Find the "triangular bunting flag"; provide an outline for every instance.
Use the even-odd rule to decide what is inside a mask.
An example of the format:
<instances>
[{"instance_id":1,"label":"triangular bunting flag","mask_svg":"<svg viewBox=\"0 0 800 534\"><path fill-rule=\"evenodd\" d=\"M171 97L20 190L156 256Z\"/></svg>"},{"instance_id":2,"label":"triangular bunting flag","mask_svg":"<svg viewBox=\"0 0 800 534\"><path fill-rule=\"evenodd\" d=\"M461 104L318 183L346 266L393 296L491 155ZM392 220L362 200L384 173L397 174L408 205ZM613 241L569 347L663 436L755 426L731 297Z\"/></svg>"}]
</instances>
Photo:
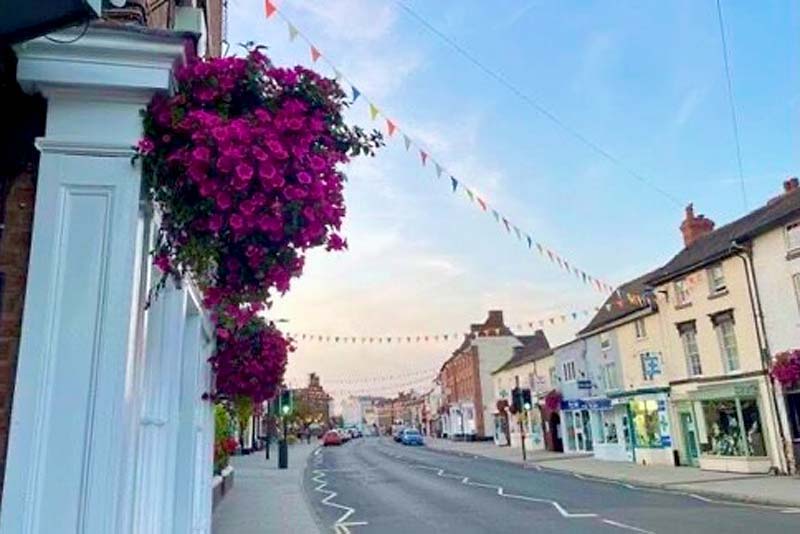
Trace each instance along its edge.
<instances>
[{"instance_id":1,"label":"triangular bunting flag","mask_svg":"<svg viewBox=\"0 0 800 534\"><path fill-rule=\"evenodd\" d=\"M452 189L454 193L456 192L458 185L458 181L452 176L450 177L451 181Z\"/></svg>"},{"instance_id":2,"label":"triangular bunting flag","mask_svg":"<svg viewBox=\"0 0 800 534\"><path fill-rule=\"evenodd\" d=\"M526 235L526 238L529 250L532 246L532 238L528 235Z\"/></svg>"},{"instance_id":3,"label":"triangular bunting flag","mask_svg":"<svg viewBox=\"0 0 800 534\"><path fill-rule=\"evenodd\" d=\"M492 212L493 215L497 223L498 222L500 221L500 217L498 212L497 211L493 209Z\"/></svg>"},{"instance_id":4,"label":"triangular bunting flag","mask_svg":"<svg viewBox=\"0 0 800 534\"><path fill-rule=\"evenodd\" d=\"M513 228L516 235L518 239L521 239L521 233L518 227L514 226Z\"/></svg>"},{"instance_id":5,"label":"triangular bunting flag","mask_svg":"<svg viewBox=\"0 0 800 534\"><path fill-rule=\"evenodd\" d=\"M372 103L369 103L369 108L370 116L372 120L375 120L379 112L378 108Z\"/></svg>"},{"instance_id":6,"label":"triangular bunting flag","mask_svg":"<svg viewBox=\"0 0 800 534\"><path fill-rule=\"evenodd\" d=\"M510 225L509 221L505 218L503 218L503 222L506 228L507 232L511 233L510 232Z\"/></svg>"},{"instance_id":7,"label":"triangular bunting flag","mask_svg":"<svg viewBox=\"0 0 800 534\"><path fill-rule=\"evenodd\" d=\"M419 151L422 165L425 166L427 161L428 155L425 151L421 150Z\"/></svg>"},{"instance_id":8,"label":"triangular bunting flag","mask_svg":"<svg viewBox=\"0 0 800 534\"><path fill-rule=\"evenodd\" d=\"M386 119L387 131L389 136L393 135L396 129L396 124L395 126L394 122L389 119Z\"/></svg>"},{"instance_id":9,"label":"triangular bunting flag","mask_svg":"<svg viewBox=\"0 0 800 534\"><path fill-rule=\"evenodd\" d=\"M322 55L320 51L314 46L313 45L310 47L311 59L312 57L312 62L316 62Z\"/></svg>"},{"instance_id":10,"label":"triangular bunting flag","mask_svg":"<svg viewBox=\"0 0 800 534\"><path fill-rule=\"evenodd\" d=\"M547 250L547 254L551 262L554 261L554 256L552 252L553 251Z\"/></svg>"},{"instance_id":11,"label":"triangular bunting flag","mask_svg":"<svg viewBox=\"0 0 800 534\"><path fill-rule=\"evenodd\" d=\"M271 0L265 0L265 9L266 17L268 18L272 16L277 10L277 8L273 3Z\"/></svg>"},{"instance_id":12,"label":"triangular bunting flag","mask_svg":"<svg viewBox=\"0 0 800 534\"><path fill-rule=\"evenodd\" d=\"M411 140L407 135L403 135L405 148L407 151L409 150L412 143Z\"/></svg>"},{"instance_id":13,"label":"triangular bunting flag","mask_svg":"<svg viewBox=\"0 0 800 534\"><path fill-rule=\"evenodd\" d=\"M443 170L443 169L439 163L437 162L435 165L436 173L438 178L442 178L441 177Z\"/></svg>"},{"instance_id":14,"label":"triangular bunting flag","mask_svg":"<svg viewBox=\"0 0 800 534\"><path fill-rule=\"evenodd\" d=\"M536 246L540 254L543 254L544 252L543 246L539 243L536 243Z\"/></svg>"},{"instance_id":15,"label":"triangular bunting flag","mask_svg":"<svg viewBox=\"0 0 800 534\"><path fill-rule=\"evenodd\" d=\"M470 200L470 201L474 201L474 196L472 192L469 188L465 188L466 192Z\"/></svg>"},{"instance_id":16,"label":"triangular bunting flag","mask_svg":"<svg viewBox=\"0 0 800 534\"><path fill-rule=\"evenodd\" d=\"M299 30L290 23L288 23L288 28L290 41L294 41L298 35L299 34Z\"/></svg>"},{"instance_id":17,"label":"triangular bunting flag","mask_svg":"<svg viewBox=\"0 0 800 534\"><path fill-rule=\"evenodd\" d=\"M487 209L487 205L484 200L483 200L479 197L477 197L477 200L483 211L486 211Z\"/></svg>"},{"instance_id":18,"label":"triangular bunting flag","mask_svg":"<svg viewBox=\"0 0 800 534\"><path fill-rule=\"evenodd\" d=\"M353 103L358 99L361 94L361 92L354 86L352 86L352 101Z\"/></svg>"}]
</instances>

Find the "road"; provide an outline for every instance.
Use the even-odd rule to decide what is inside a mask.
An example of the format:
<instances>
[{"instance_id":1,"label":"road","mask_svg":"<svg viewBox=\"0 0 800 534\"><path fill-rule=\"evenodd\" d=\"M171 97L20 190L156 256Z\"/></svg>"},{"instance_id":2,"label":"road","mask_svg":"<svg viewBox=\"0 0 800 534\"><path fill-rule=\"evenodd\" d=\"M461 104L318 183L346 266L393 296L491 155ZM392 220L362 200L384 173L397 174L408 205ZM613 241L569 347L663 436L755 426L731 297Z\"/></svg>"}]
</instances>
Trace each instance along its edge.
<instances>
[{"instance_id":1,"label":"road","mask_svg":"<svg viewBox=\"0 0 800 534\"><path fill-rule=\"evenodd\" d=\"M342 446L321 449L311 457L305 475L305 491L321 523L335 532L418 533L450 534L523 532L560 533L709 533L715 534L753 532L760 534L800 532L800 513L796 510L711 502L704 499L666 491L638 488L628 485L581 479L563 473L534 469L499 461L418 447L406 447L383 438L365 438L351 441Z\"/></svg>"}]
</instances>

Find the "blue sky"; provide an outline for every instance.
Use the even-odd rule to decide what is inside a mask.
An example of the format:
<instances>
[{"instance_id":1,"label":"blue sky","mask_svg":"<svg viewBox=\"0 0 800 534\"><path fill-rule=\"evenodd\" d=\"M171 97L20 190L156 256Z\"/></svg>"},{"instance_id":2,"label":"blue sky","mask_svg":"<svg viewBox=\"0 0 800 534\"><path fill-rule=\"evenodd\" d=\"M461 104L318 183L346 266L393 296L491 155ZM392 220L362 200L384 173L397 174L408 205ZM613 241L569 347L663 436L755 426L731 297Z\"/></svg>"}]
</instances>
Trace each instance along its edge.
<instances>
[{"instance_id":1,"label":"blue sky","mask_svg":"<svg viewBox=\"0 0 800 534\"><path fill-rule=\"evenodd\" d=\"M399 0L573 128L680 201L676 204L581 144L481 71L391 0L283 0L276 5L389 117L423 144L457 178L469 184L521 228L587 272L618 284L670 258L682 245L678 228L686 202L721 225L744 214L714 0L654 1L443 1ZM336 335L410 335L464 330L469 323L482 320L488 309L503 308L511 325L567 310L598 305L603 297L531 252L461 194L456 195L394 137L375 159L357 161L348 166L346 232L351 250L341 253L312 252L305 274L275 306L272 316L290 319L285 330ZM800 105L798 4L787 1L754 2L722 0L749 209L757 207L779 191L782 179L798 172L798 109ZM305 373L316 370L330 389L390 394L410 378L355 385L346 381L435 368L454 350L455 343L346 345L301 342L287 372L290 383L303 382ZM230 43L253 41L267 45L274 63L311 65L309 50L300 39L290 43L285 23L278 18L264 19L262 0L230 0L228 31ZM545 329L552 344L566 341L582 324L572 323ZM366 127L373 125L363 99L349 111L350 120ZM333 75L322 63L318 70Z\"/></svg>"}]
</instances>

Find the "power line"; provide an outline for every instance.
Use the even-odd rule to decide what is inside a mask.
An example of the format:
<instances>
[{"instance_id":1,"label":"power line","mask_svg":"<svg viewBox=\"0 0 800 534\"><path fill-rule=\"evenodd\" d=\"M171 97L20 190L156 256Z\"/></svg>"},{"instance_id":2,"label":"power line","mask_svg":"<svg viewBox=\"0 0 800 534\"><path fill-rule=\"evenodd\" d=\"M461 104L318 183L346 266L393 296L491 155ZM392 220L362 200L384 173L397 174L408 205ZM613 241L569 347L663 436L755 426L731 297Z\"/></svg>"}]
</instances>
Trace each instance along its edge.
<instances>
[{"instance_id":1,"label":"power line","mask_svg":"<svg viewBox=\"0 0 800 534\"><path fill-rule=\"evenodd\" d=\"M447 35L434 26L405 3L399 0L395 0L396 4L408 14L433 33L485 74L499 83L525 103L565 132L605 159L626 172L630 176L656 191L676 205L683 206L681 200L656 184L596 143L566 123L539 103L532 97L520 89L501 74L489 67Z\"/></svg>"},{"instance_id":2,"label":"power line","mask_svg":"<svg viewBox=\"0 0 800 534\"><path fill-rule=\"evenodd\" d=\"M721 4L721 0L716 0L716 8L723 54L723 58L727 87L728 97L735 143L738 170L742 196L745 209L748 207L748 203L744 179L739 131L737 115L732 85L732 81L729 64L727 42L724 28L724 24Z\"/></svg>"}]
</instances>

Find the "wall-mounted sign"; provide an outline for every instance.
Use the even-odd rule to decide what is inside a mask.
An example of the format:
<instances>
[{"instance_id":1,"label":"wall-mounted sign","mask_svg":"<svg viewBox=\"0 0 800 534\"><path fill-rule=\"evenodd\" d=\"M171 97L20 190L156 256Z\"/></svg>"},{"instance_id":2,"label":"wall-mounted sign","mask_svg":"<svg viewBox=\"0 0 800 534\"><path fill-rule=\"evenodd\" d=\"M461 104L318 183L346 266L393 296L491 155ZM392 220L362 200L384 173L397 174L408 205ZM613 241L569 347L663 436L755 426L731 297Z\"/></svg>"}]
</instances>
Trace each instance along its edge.
<instances>
[{"instance_id":1,"label":"wall-mounted sign","mask_svg":"<svg viewBox=\"0 0 800 534\"><path fill-rule=\"evenodd\" d=\"M580 389L591 389L592 387L592 381L590 380L578 380L577 383L577 387Z\"/></svg>"}]
</instances>

